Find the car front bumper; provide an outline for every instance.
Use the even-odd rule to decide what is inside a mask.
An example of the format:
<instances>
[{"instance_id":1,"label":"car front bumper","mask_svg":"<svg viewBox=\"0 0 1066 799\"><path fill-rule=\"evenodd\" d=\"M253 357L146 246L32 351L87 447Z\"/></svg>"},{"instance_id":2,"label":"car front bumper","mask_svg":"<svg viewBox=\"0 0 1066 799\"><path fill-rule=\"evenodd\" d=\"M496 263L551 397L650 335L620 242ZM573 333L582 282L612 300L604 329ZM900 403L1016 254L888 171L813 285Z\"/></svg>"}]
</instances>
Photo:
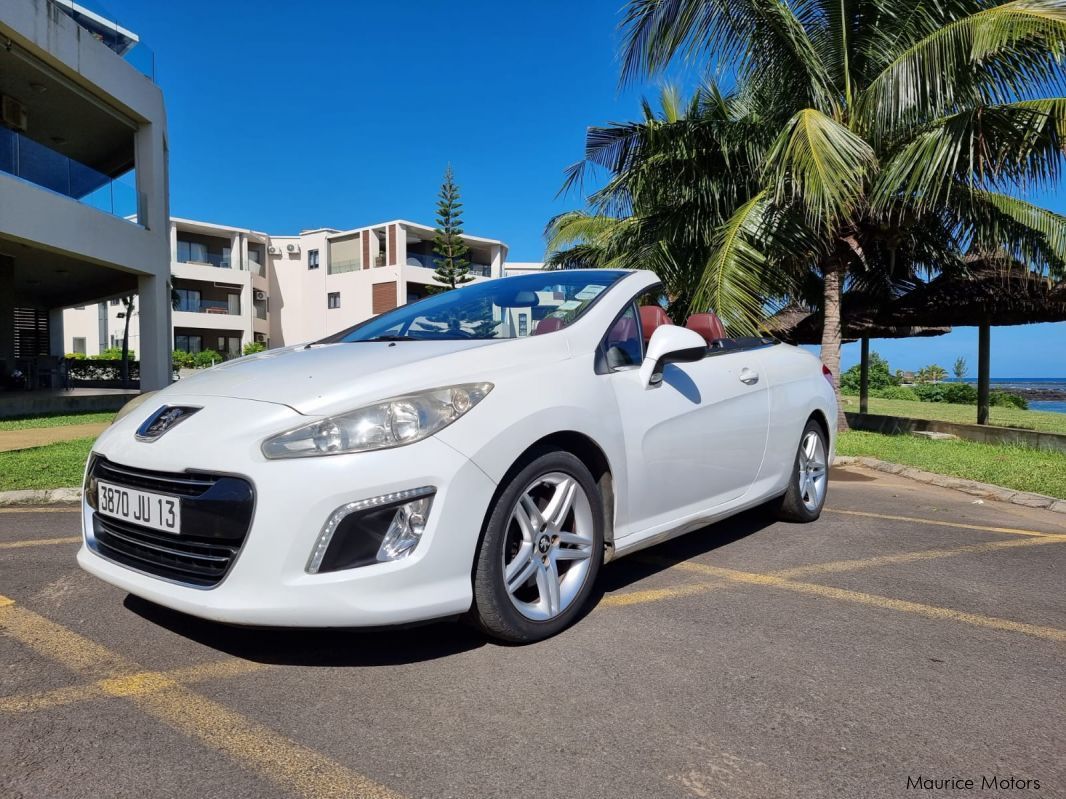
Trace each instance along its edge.
<instances>
[{"instance_id":1,"label":"car front bumper","mask_svg":"<svg viewBox=\"0 0 1066 799\"><path fill-rule=\"evenodd\" d=\"M222 431L210 438L194 437L193 420L161 440L148 444L135 441L124 421L104 433L93 450L113 463L139 469L173 472L192 470L239 475L254 485L255 506L247 536L229 571L216 586L204 588L149 574L106 558L94 546L93 508L83 499L82 533L85 539L77 560L86 571L141 598L199 617L227 623L269 626L322 627L382 626L456 615L469 609L472 600L471 569L484 516L496 486L481 469L450 446L433 437L409 446L369 453L268 461L258 453L259 436L248 437ZM421 540L412 554L399 560L325 573L307 573L308 559L329 516L344 504L430 485L436 492ZM301 417L285 407L210 397L204 408L217 416L238 419L253 410L271 417L266 426L273 430Z\"/></svg>"}]
</instances>

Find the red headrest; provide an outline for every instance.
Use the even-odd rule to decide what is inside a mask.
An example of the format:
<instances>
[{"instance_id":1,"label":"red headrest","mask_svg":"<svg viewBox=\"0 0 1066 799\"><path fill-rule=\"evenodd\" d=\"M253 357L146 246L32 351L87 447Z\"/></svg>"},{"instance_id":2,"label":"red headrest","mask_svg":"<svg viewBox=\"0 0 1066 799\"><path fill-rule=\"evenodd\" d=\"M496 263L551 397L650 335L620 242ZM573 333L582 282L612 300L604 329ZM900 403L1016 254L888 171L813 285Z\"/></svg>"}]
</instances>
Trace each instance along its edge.
<instances>
[{"instance_id":1,"label":"red headrest","mask_svg":"<svg viewBox=\"0 0 1066 799\"><path fill-rule=\"evenodd\" d=\"M715 314L709 313L699 313L689 316L686 323L686 327L698 333L710 344L727 337L727 334L722 323Z\"/></svg>"},{"instance_id":2,"label":"red headrest","mask_svg":"<svg viewBox=\"0 0 1066 799\"><path fill-rule=\"evenodd\" d=\"M651 306L640 306L639 310L643 332L643 336L645 343L649 341L656 328L662 325L670 325L672 323L663 308L657 305Z\"/></svg>"},{"instance_id":3,"label":"red headrest","mask_svg":"<svg viewBox=\"0 0 1066 799\"><path fill-rule=\"evenodd\" d=\"M565 327L566 323L562 318L556 317L548 316L538 322L534 328L533 335L538 335L557 331Z\"/></svg>"}]
</instances>

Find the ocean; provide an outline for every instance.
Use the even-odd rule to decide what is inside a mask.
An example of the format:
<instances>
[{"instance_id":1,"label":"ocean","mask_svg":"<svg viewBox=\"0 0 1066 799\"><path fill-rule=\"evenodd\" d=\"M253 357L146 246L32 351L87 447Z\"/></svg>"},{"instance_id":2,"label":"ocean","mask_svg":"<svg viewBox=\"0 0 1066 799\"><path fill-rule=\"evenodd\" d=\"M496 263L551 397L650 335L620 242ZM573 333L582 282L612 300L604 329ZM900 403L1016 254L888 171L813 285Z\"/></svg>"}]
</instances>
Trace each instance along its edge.
<instances>
[{"instance_id":1,"label":"ocean","mask_svg":"<svg viewBox=\"0 0 1066 799\"><path fill-rule=\"evenodd\" d=\"M1027 378L991 378L990 382L993 388L1000 388L1013 391L1027 397L1032 392L1041 392L1042 396L1053 395L1045 399L1030 399L1028 403L1031 410L1066 413L1066 377L1042 378ZM964 378L961 382L977 384L976 378ZM949 378L949 382L960 382L954 378Z\"/></svg>"}]
</instances>

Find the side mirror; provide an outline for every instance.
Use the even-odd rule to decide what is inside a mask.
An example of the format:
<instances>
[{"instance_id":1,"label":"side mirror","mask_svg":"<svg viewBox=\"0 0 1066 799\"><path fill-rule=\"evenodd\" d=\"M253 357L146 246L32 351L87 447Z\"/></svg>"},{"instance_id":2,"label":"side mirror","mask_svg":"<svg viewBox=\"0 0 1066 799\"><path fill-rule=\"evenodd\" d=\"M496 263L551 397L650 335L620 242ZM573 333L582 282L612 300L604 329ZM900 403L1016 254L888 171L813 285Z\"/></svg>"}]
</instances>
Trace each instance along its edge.
<instances>
[{"instance_id":1,"label":"side mirror","mask_svg":"<svg viewBox=\"0 0 1066 799\"><path fill-rule=\"evenodd\" d=\"M648 388L656 387L661 384L665 365L672 362L695 362L703 359L707 352L707 343L701 335L687 328L673 325L661 325L655 331L650 339L644 359L639 372L642 383Z\"/></svg>"}]
</instances>

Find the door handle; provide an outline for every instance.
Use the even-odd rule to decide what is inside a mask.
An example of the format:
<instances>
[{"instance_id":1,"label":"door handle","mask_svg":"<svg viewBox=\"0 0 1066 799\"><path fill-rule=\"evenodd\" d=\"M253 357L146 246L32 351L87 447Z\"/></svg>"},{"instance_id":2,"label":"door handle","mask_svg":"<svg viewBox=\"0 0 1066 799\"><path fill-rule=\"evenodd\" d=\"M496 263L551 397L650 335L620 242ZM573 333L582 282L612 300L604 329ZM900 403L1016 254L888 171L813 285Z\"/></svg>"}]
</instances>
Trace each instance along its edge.
<instances>
[{"instance_id":1,"label":"door handle","mask_svg":"<svg viewBox=\"0 0 1066 799\"><path fill-rule=\"evenodd\" d=\"M757 383L759 379L758 373L748 368L744 368L740 371L739 378L741 382L747 385L753 385Z\"/></svg>"}]
</instances>

